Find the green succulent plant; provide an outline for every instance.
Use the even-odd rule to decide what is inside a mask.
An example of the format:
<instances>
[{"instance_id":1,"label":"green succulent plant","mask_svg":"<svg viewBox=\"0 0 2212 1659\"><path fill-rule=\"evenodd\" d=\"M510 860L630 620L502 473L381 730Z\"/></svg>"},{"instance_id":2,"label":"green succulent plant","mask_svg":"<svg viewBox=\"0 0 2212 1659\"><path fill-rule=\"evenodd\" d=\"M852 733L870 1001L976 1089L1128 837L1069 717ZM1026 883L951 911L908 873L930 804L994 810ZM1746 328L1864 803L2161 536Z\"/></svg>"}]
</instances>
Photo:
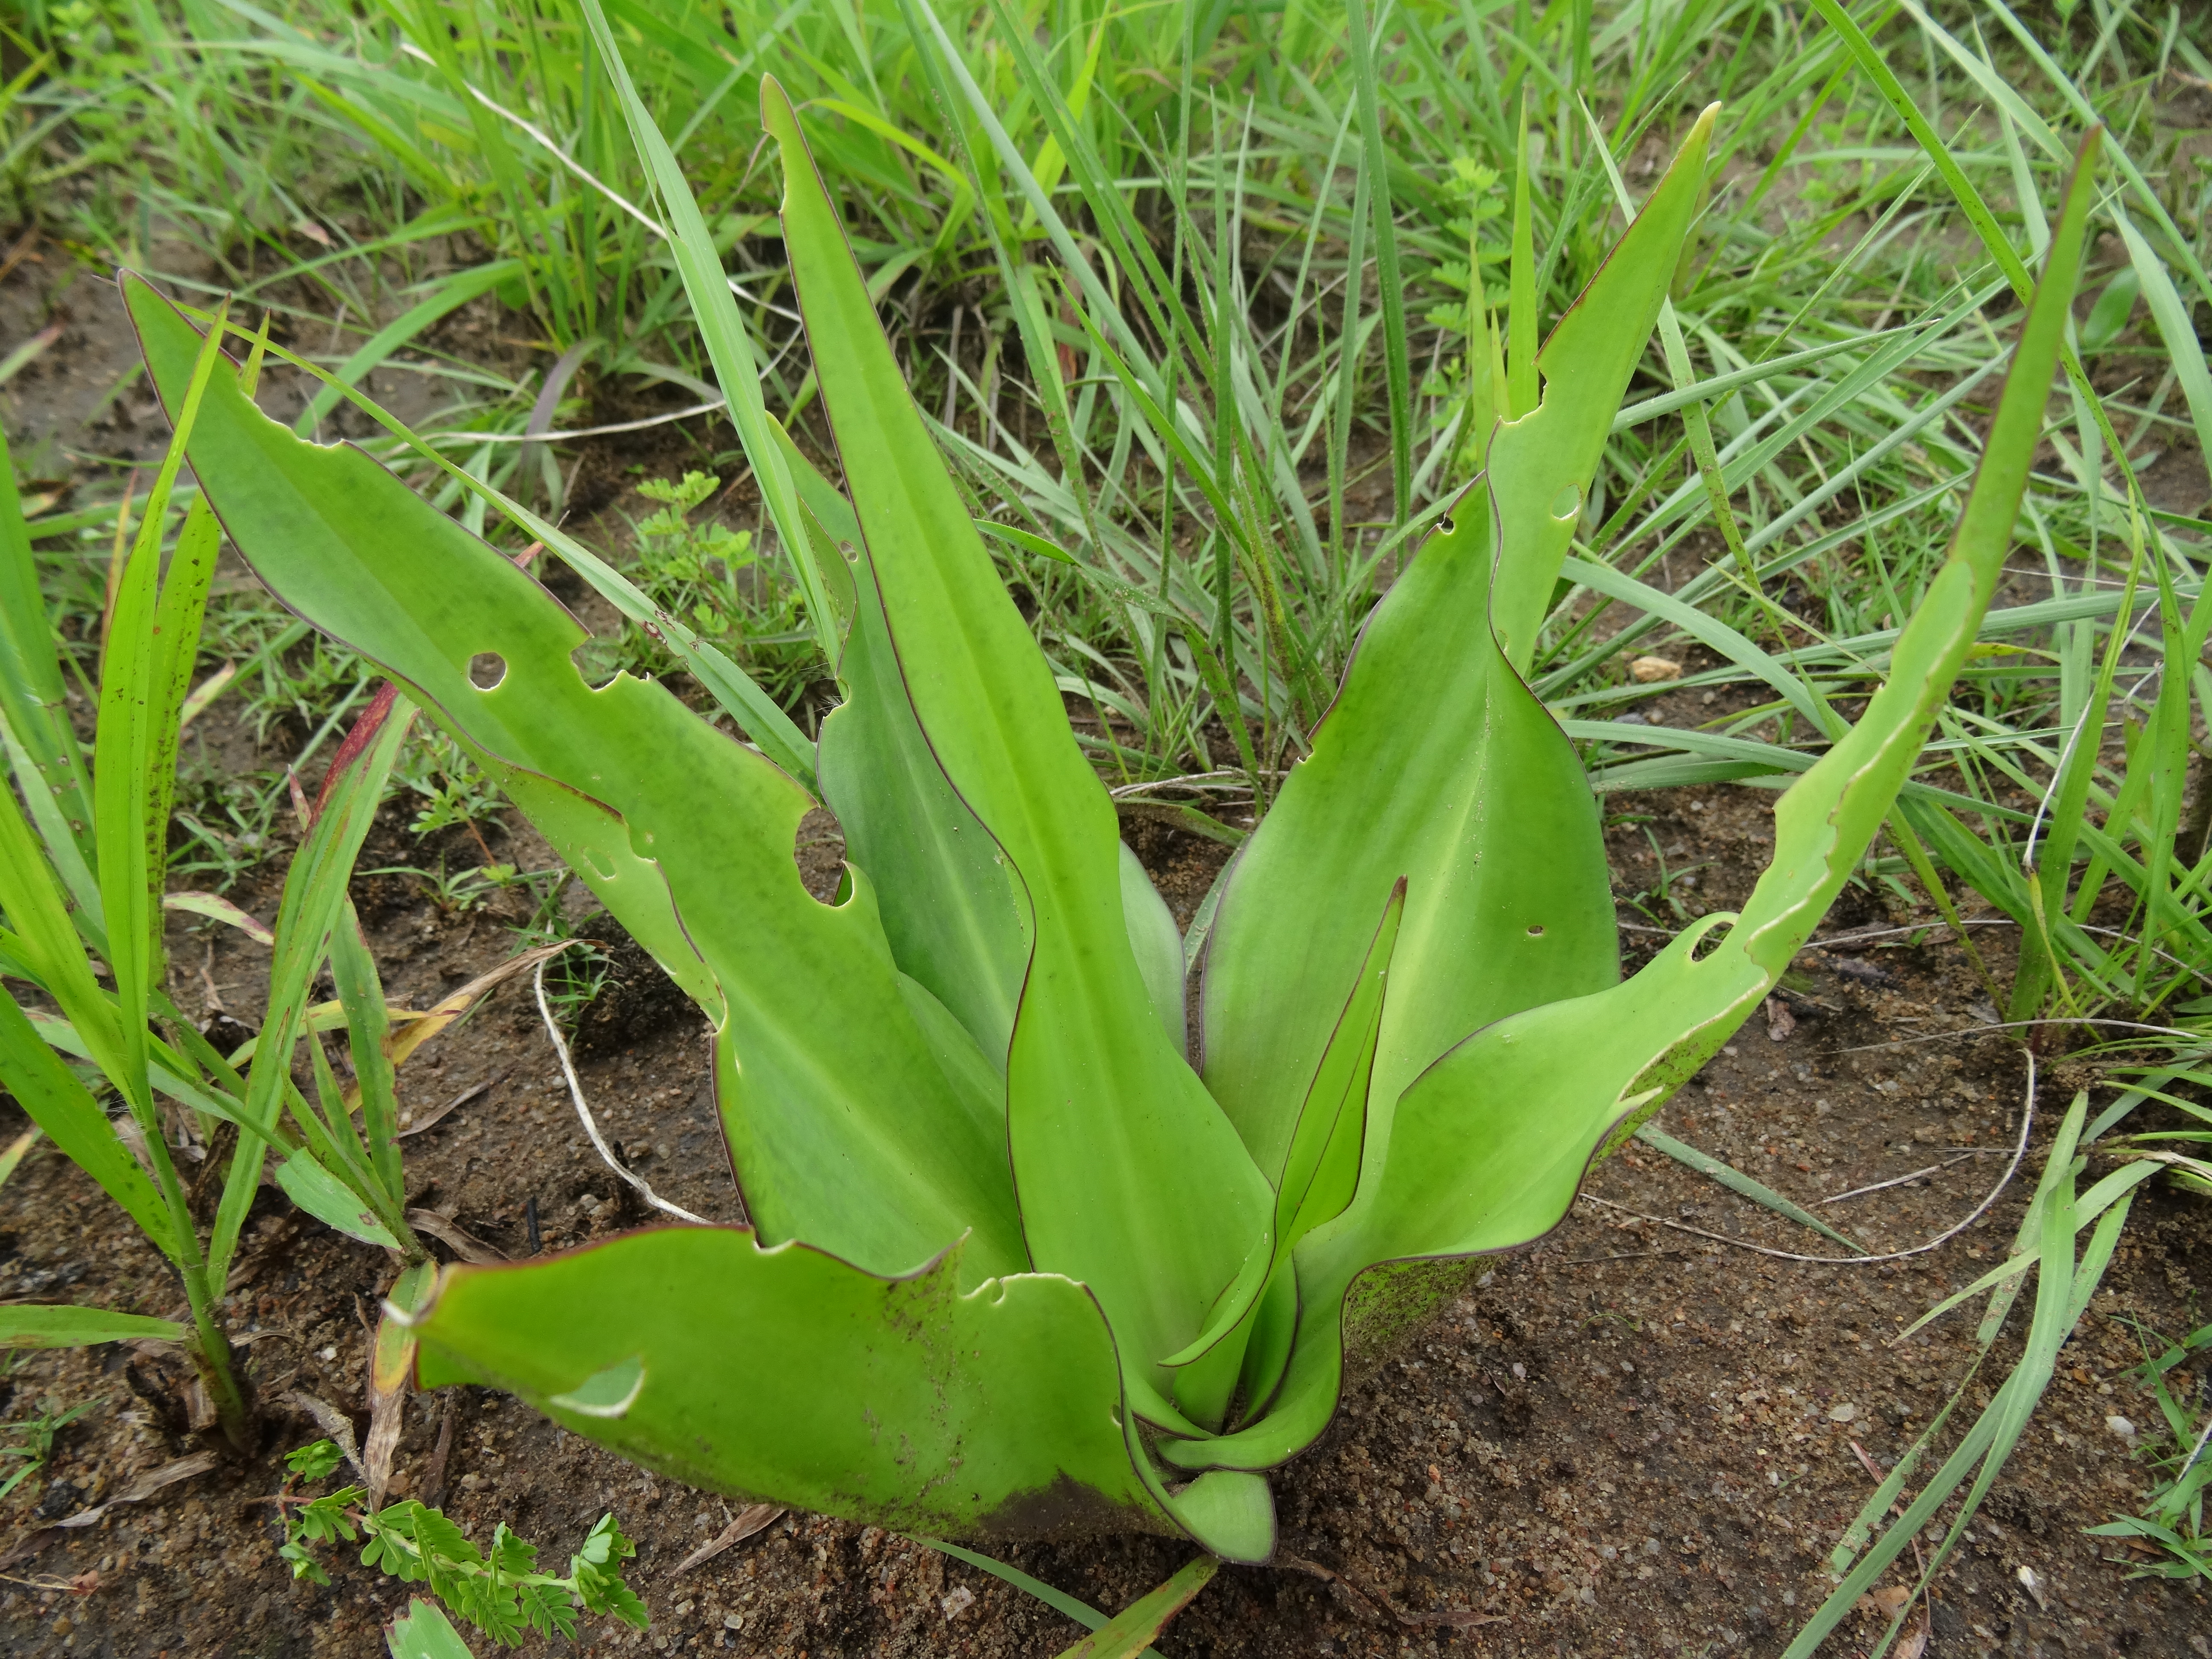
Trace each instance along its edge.
<instances>
[{"instance_id":1,"label":"green succulent plant","mask_svg":"<svg viewBox=\"0 0 2212 1659\"><path fill-rule=\"evenodd\" d=\"M975 1538L1178 1529L1224 1559L1266 1559L1275 1533L1267 1473L1314 1443L1355 1369L1463 1283L1470 1258L1525 1244L1559 1222L1591 1163L1692 1073L1760 1003L1878 830L1969 647L2007 550L2074 285L2087 192L2076 175L1953 550L1855 726L1794 681L1781 688L1833 741L1777 805L1775 859L1741 915L1705 915L1623 981L1598 811L1569 739L1522 681L1588 484L1700 204L1713 111L1509 398L1478 477L1374 610L1329 714L1226 874L1197 977L1198 1052L1187 1054L1184 948L1073 736L1061 698L908 394L790 104L765 81L763 116L785 163L784 236L845 487L818 476L762 412L744 334L698 214L609 50L607 56L662 192L676 252L764 496L831 642L844 698L811 745L681 617L659 616L592 553L510 502L502 510L664 639L758 745L732 740L659 684L622 675L593 688L570 661L585 633L534 580L352 448L303 443L217 373L191 432L191 463L240 550L288 605L383 667L459 740L714 1023L716 1097L749 1224L647 1230L526 1266L447 1268L415 1327L422 1383L495 1383L620 1454L696 1485L902 1529ZM187 384L200 333L143 281L125 278L149 366L165 399ZM836 903L808 896L791 856L799 818L819 799L837 813L850 859ZM483 653L505 665L489 688L470 676Z\"/></svg>"}]
</instances>

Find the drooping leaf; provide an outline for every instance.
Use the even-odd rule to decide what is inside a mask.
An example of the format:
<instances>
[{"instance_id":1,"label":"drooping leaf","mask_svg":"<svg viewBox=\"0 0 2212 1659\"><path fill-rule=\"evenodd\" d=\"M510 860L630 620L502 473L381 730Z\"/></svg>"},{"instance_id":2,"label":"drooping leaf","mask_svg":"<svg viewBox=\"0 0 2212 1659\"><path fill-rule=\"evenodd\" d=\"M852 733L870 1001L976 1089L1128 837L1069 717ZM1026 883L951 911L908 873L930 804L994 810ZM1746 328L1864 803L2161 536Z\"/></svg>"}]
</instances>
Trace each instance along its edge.
<instances>
[{"instance_id":1,"label":"drooping leaf","mask_svg":"<svg viewBox=\"0 0 2212 1659\"><path fill-rule=\"evenodd\" d=\"M92 1094L52 1050L10 994L0 988L0 1081L59 1149L99 1184L167 1254L176 1255L168 1212L145 1173L123 1144ZM13 801L0 799L0 826L5 825ZM8 855L4 844L0 843L0 858Z\"/></svg>"},{"instance_id":2,"label":"drooping leaf","mask_svg":"<svg viewBox=\"0 0 2212 1659\"><path fill-rule=\"evenodd\" d=\"M422 1386L475 1380L508 1389L579 1433L640 1462L714 1492L791 1504L901 1530L1016 1537L1158 1524L1165 1517L1128 1461L1114 1341L1091 1296L1058 1275L1018 1274L962 1293L957 1249L909 1279L876 1279L803 1243L764 1249L744 1229L672 1228L640 1233L524 1267L448 1269L429 1314L416 1326ZM619 1415L594 1414L556 1401L613 1372L628 1400Z\"/></svg>"},{"instance_id":3,"label":"drooping leaf","mask_svg":"<svg viewBox=\"0 0 2212 1659\"><path fill-rule=\"evenodd\" d=\"M1004 587L910 397L788 101L772 79L763 80L763 122L783 151L785 239L820 385L911 704L945 774L1012 864L1030 910L1033 950L1008 1058L1007 1131L1024 1236L1037 1267L1079 1277L1100 1297L1127 1364L1139 1369L1188 1341L1266 1232L1267 1185L1156 1018L1130 946L1122 901L1115 814L1076 744L1049 668Z\"/></svg>"},{"instance_id":4,"label":"drooping leaf","mask_svg":"<svg viewBox=\"0 0 2212 1659\"><path fill-rule=\"evenodd\" d=\"M947 1078L909 1011L864 881L844 906L820 905L802 886L791 849L810 798L772 763L696 718L663 687L622 675L594 691L569 659L586 635L533 579L426 503L356 449L307 445L250 405L228 374L215 376L191 453L203 487L247 562L304 617L380 664L455 731L617 917L690 989L706 981L722 1020L716 1060L720 1103L750 1216L773 1238L800 1237L882 1272L909 1269L973 1228L968 1267L981 1273L1024 1266L996 1103ZM191 325L141 281L125 284L150 368L166 395L198 341ZM471 659L487 651L501 659L502 678L489 690L470 680Z\"/></svg>"},{"instance_id":5,"label":"drooping leaf","mask_svg":"<svg viewBox=\"0 0 2212 1659\"><path fill-rule=\"evenodd\" d=\"M187 1333L185 1327L169 1320L118 1313L102 1309L69 1305L18 1304L0 1306L0 1349L76 1347L112 1341L182 1341Z\"/></svg>"}]
</instances>

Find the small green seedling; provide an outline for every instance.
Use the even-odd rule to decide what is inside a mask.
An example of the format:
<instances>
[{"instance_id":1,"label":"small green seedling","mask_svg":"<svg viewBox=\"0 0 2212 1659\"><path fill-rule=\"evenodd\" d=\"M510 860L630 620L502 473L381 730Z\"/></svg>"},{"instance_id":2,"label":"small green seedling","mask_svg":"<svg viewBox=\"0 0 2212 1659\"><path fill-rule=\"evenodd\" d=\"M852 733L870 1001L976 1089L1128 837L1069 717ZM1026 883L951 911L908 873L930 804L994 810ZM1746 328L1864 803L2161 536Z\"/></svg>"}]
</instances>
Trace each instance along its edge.
<instances>
[{"instance_id":1,"label":"small green seedling","mask_svg":"<svg viewBox=\"0 0 2212 1659\"><path fill-rule=\"evenodd\" d=\"M667 622L732 655L781 707L795 707L811 682L824 674L814 635L805 624L799 592L770 562L760 561L752 533L694 517L720 485L714 476L691 470L679 480L647 479L638 485L640 494L662 505L636 523L636 562L632 572L641 591ZM588 647L585 661L595 681L618 668L638 672L665 669L672 660L662 643L662 623L627 619L617 641Z\"/></svg>"},{"instance_id":2,"label":"small green seedling","mask_svg":"<svg viewBox=\"0 0 2212 1659\"><path fill-rule=\"evenodd\" d=\"M0 1458L18 1458L25 1461L0 1480L0 1500L4 1500L19 1485L46 1466L51 1460L55 1443L61 1431L88 1412L106 1403L104 1397L64 1407L50 1395L43 1399L39 1414L21 1421L0 1424L0 1433L21 1436L23 1443L0 1447Z\"/></svg>"},{"instance_id":3,"label":"small green seedling","mask_svg":"<svg viewBox=\"0 0 2212 1659\"><path fill-rule=\"evenodd\" d=\"M2202 1366L2212 1354L2212 1325L2206 1325L2146 1360L2137 1373L2158 1412L2157 1420L2148 1426L2147 1454L2158 1476L2137 1511L2087 1530L2094 1536L2134 1539L2163 1553L2163 1559L2130 1560L2131 1577L2151 1576L2212 1582L2212 1537L2204 1528L2206 1492L2212 1490L2212 1410L2203 1404L2207 1391L2200 1382L2194 1402L2169 1386L2169 1375L2180 1364L2193 1360Z\"/></svg>"},{"instance_id":4,"label":"small green seedling","mask_svg":"<svg viewBox=\"0 0 2212 1659\"><path fill-rule=\"evenodd\" d=\"M1757 1010L1879 830L1970 647L2008 549L2075 284L2090 179L2076 173L1953 545L1856 727L1825 711L1832 744L1777 806L1775 857L1741 915L1707 915L1624 981L1598 809L1569 738L1522 680L1615 413L1646 349L1705 185L1711 112L1541 351L1523 349L1477 480L1376 607L1328 718L1230 869L1197 966L1199 1048L1187 1053L1186 941L1127 850L1053 678L915 406L788 100L765 81L762 113L784 161L783 236L846 488L817 475L775 425L712 239L588 0L608 67L667 208L673 251L774 526L831 641L844 699L812 743L719 650L542 518L501 507L664 643L753 743L735 743L659 684L578 674L579 626L532 579L356 451L302 443L215 375L191 441L192 464L246 558L289 606L394 676L456 736L714 1024L716 1097L750 1225L652 1230L526 1266L448 1269L412 1326L421 1381L503 1386L577 1432L695 1485L937 1536L1034 1537L1130 1528L1182 1534L1225 1559L1265 1560L1276 1541L1269 1473L1314 1443L1335 1413L1346 1380L1465 1283L1473 1257L1525 1244L1559 1222L1592 1161L1649 1115ZM173 404L204 338L183 312L125 277L154 385ZM836 812L850 860L838 903L811 898L791 858L799 818L817 804ZM470 671L486 652L503 665L489 690Z\"/></svg>"},{"instance_id":5,"label":"small green seedling","mask_svg":"<svg viewBox=\"0 0 2212 1659\"><path fill-rule=\"evenodd\" d=\"M120 1340L183 1340L199 1371L225 1437L243 1450L253 1439L234 1356L214 1310L267 1160L294 1202L337 1231L397 1253L405 1270L392 1295L403 1308L429 1285L428 1256L405 1218L395 1080L397 1066L458 1010L428 1018L390 1009L345 885L415 711L387 688L355 724L304 818L273 931L215 894L169 891L170 821L179 736L222 532L205 495L193 499L163 560L170 502L196 411L213 376L240 390L213 350L190 368L175 436L115 580L107 617L91 767L70 720L62 662L48 623L4 441L0 441L0 742L15 787L0 782L0 978L32 986L40 997L0 989L0 1081L58 1149L98 1182L167 1256L184 1282L190 1323L86 1308L27 1304L0 1307L0 1347L74 1346ZM180 908L235 926L273 953L262 1032L229 1056L217 1053L167 995L165 921ZM210 1224L196 1219L175 1148L188 1144L216 1157L222 1125L235 1129ZM343 1030L349 1077L340 1077L320 1034ZM305 1036L310 1084L297 1085L287 1063ZM327 965L338 995L313 1006L313 984ZM99 1096L110 1091L124 1109L111 1118Z\"/></svg>"},{"instance_id":6,"label":"small green seedling","mask_svg":"<svg viewBox=\"0 0 2212 1659\"><path fill-rule=\"evenodd\" d=\"M364 1540L361 1560L405 1583L422 1583L454 1613L502 1645L519 1645L526 1632L573 1639L581 1613L612 1616L641 1632L650 1626L647 1608L623 1579L623 1564L636 1553L610 1512L595 1524L564 1576L539 1571L537 1547L499 1522L488 1552L477 1548L442 1511L409 1498L371 1512L362 1507L367 1494L360 1486L348 1485L310 1500L294 1497L294 1486L325 1479L337 1471L343 1455L333 1442L324 1438L286 1454L289 1477L279 1499L286 1535L278 1554L289 1564L294 1577L327 1585L331 1581L311 1547Z\"/></svg>"}]
</instances>

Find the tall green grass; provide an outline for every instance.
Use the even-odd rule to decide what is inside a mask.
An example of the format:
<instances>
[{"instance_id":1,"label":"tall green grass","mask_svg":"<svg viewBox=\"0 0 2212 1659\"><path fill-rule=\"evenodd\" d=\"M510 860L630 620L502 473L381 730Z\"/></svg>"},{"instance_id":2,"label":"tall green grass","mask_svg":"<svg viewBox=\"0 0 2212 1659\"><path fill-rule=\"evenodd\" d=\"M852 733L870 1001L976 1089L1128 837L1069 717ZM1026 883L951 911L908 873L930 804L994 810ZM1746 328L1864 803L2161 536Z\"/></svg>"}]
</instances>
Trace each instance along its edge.
<instances>
[{"instance_id":1,"label":"tall green grass","mask_svg":"<svg viewBox=\"0 0 2212 1659\"><path fill-rule=\"evenodd\" d=\"M2035 204L2086 120L2112 128L2104 222L2121 246L2076 333L2071 402L2023 520L2021 602L1992 614L1987 653L1940 731L1869 882L2009 918L2023 937L2002 1004L2013 1018L2170 1008L2203 993L2206 868L2185 780L2203 705L2202 516L2142 494L2138 462L2212 433L2212 392L2191 317L2212 299L2204 269L2205 189L2154 118L2171 73L2205 69L2202 21L2104 8L2026 22L1998 4L1798 10L1761 0L1392 7L1053 4L643 5L610 8L623 50L708 213L774 411L804 434L812 388L785 373L793 335L750 86L771 61L797 96L902 355L1034 611L1066 690L1097 715L1090 742L1125 799L1256 811L1323 710L1369 605L1471 473L1534 346L1581 289L1675 130L1707 99L1727 101L1709 210L1648 362L1645 398L1621 417L1533 673L1610 790L1787 781L1826 742L1834 701L1864 693L1937 553L1991 392L1992 337L2045 234ZM711 398L668 242L579 17L556 0L375 4L186 0L30 14L7 173L84 246L136 258L179 241L296 333L336 319L325 362L344 382L402 359L442 379L433 441L477 478L560 501L564 447L520 440L573 428L620 389L661 382L688 405ZM1691 654L1687 687L1723 712L1698 726L1620 726L1652 693L1625 672L1639 653ZM537 349L520 376L489 375L434 348L440 324L466 306ZM327 386L308 398L302 428L330 424L340 399ZM1516 238L1532 275L1508 283Z\"/></svg>"}]
</instances>

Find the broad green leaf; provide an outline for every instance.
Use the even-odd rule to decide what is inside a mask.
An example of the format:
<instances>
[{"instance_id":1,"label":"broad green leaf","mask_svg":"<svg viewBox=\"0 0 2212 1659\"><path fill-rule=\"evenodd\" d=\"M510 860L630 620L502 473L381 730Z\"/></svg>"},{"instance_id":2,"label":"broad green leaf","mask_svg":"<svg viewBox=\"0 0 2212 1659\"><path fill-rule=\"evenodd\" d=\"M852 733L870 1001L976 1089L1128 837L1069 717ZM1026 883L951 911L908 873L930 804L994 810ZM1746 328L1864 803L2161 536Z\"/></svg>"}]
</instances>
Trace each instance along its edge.
<instances>
[{"instance_id":1,"label":"broad green leaf","mask_svg":"<svg viewBox=\"0 0 2212 1659\"><path fill-rule=\"evenodd\" d=\"M1036 1266L1082 1279L1100 1297L1127 1364L1139 1369L1188 1343L1266 1231L1267 1186L1157 1018L1132 951L1122 902L1115 813L1076 744L1049 668L1004 587L909 395L788 101L773 80L763 81L763 123L783 150L785 238L825 404L913 709L948 779L1013 865L1031 912L1033 950L1009 1054L1007 1128L1024 1237Z\"/></svg>"},{"instance_id":2,"label":"broad green leaf","mask_svg":"<svg viewBox=\"0 0 2212 1659\"><path fill-rule=\"evenodd\" d=\"M1285 1167L1278 1181L1267 1251L1255 1253L1212 1314L1205 1334L1165 1363L1185 1370L1177 1378L1177 1401L1194 1419L1216 1425L1237 1382L1271 1384L1280 1355L1248 1353L1249 1329L1221 1352L1209 1353L1225 1334L1250 1321L1280 1316L1283 1310L1263 1307L1262 1297L1272 1287L1279 1297L1291 1288L1290 1255L1301 1237L1342 1212L1354 1196L1359 1172L1374 1058L1382 1021L1386 977L1403 913L1406 885L1402 879L1394 888L1346 1006L1335 1023L1298 1114ZM1278 1346L1289 1339L1286 1332L1271 1332L1270 1343Z\"/></svg>"},{"instance_id":3,"label":"broad green leaf","mask_svg":"<svg viewBox=\"0 0 2212 1659\"><path fill-rule=\"evenodd\" d=\"M1706 161L1718 105L1702 112L1650 199L1536 355L1541 399L1534 412L1501 424L1487 447L1492 507L1503 528L1492 610L1501 648L1516 670L1526 673L1570 539L1580 525L1586 490L1633 372L1643 358L1686 235L1703 204Z\"/></svg>"},{"instance_id":4,"label":"broad green leaf","mask_svg":"<svg viewBox=\"0 0 2212 1659\"><path fill-rule=\"evenodd\" d=\"M16 1304L0 1307L0 1349L79 1347L103 1342L148 1340L181 1341L186 1334L185 1327L165 1319L112 1312L103 1309L69 1305Z\"/></svg>"},{"instance_id":5,"label":"broad green leaf","mask_svg":"<svg viewBox=\"0 0 2212 1659\"><path fill-rule=\"evenodd\" d=\"M1091 1295L1058 1275L1017 1274L961 1292L960 1245L909 1279L878 1279L804 1243L763 1249L746 1230L668 1227L513 1268L448 1268L430 1311L416 1324L422 1386L479 1381L509 1389L583 1437L695 1486L736 1497L767 1498L900 1530L1009 1537L1160 1526L1164 1516L1128 1461L1115 1343ZM618 1416L592 1414L556 1401L619 1370L628 1403Z\"/></svg>"},{"instance_id":6,"label":"broad green leaf","mask_svg":"<svg viewBox=\"0 0 2212 1659\"><path fill-rule=\"evenodd\" d=\"M288 605L391 672L481 757L563 858L688 989L710 977L720 1024L717 1095L750 1215L772 1239L802 1238L880 1272L906 1271L974 1228L967 1268L980 1274L1024 1266L997 1103L947 1076L911 1012L863 880L843 906L818 904L801 884L791 849L810 797L773 763L695 717L665 687L623 675L593 690L570 660L586 634L537 582L355 449L306 445L249 404L228 374L215 377L191 448L197 475L242 554ZM149 366L165 394L198 342L189 323L135 278L126 287ZM489 690L471 682L471 659L495 652L504 674Z\"/></svg>"},{"instance_id":7,"label":"broad green leaf","mask_svg":"<svg viewBox=\"0 0 2212 1659\"><path fill-rule=\"evenodd\" d=\"M1264 1172L1279 1178L1299 1111L1396 885L1407 890L1373 1068L1368 1121L1382 1123L1409 1081L1468 1031L1520 1009L1597 989L1618 976L1613 909L1595 800L1571 743L1504 659L1490 626L1486 597L1495 543L1485 490L1479 484L1422 548L1368 620L1338 699L1229 873L1206 953L1200 990L1206 1079Z\"/></svg>"},{"instance_id":8,"label":"broad green leaf","mask_svg":"<svg viewBox=\"0 0 2212 1659\"><path fill-rule=\"evenodd\" d=\"M167 1255L176 1256L170 1215L145 1173L120 1140L92 1094L52 1050L10 994L0 989L0 1082L64 1154L94 1179ZM4 824L9 803L0 803L0 824Z\"/></svg>"},{"instance_id":9,"label":"broad green leaf","mask_svg":"<svg viewBox=\"0 0 2212 1659\"><path fill-rule=\"evenodd\" d=\"M1393 890L1352 991L1332 1032L1299 1113L1277 1195L1275 1252L1279 1265L1306 1234L1342 1212L1354 1195L1358 1182L1374 1064L1386 1003L1385 993L1403 913L1406 887L1402 880Z\"/></svg>"},{"instance_id":10,"label":"broad green leaf","mask_svg":"<svg viewBox=\"0 0 2212 1659\"><path fill-rule=\"evenodd\" d=\"M1977 475L1945 562L1896 644L1891 673L1859 720L1777 804L1775 857L1740 915L1705 916L1628 981L1596 994L1531 1008L1474 1033L1416 1080L1389 1121L1370 1120L1370 1144L1352 1207L1298 1247L1302 1324L1279 1402L1268 1418L1231 1437L1164 1446L1164 1455L1186 1467L1267 1468L1310 1443L1333 1412L1344 1364L1346 1297L1378 1266L1364 1316L1399 1320L1425 1295L1422 1279L1401 1266L1509 1247L1540 1235L1564 1216L1589 1161L1691 1076L1751 1014L1803 944L1881 826L1965 659L2001 572L2042 422L2077 273L2097 135L2085 142Z\"/></svg>"},{"instance_id":11,"label":"broad green leaf","mask_svg":"<svg viewBox=\"0 0 2212 1659\"><path fill-rule=\"evenodd\" d=\"M853 617L837 669L848 696L822 724L817 769L823 797L837 816L849 859L873 878L894 961L955 1014L997 1068L1003 1070L1029 951L1025 909L1012 872L994 842L948 781L915 717L890 640L866 541L848 499L805 460L778 425L775 431L807 512L821 527L854 580Z\"/></svg>"}]
</instances>

